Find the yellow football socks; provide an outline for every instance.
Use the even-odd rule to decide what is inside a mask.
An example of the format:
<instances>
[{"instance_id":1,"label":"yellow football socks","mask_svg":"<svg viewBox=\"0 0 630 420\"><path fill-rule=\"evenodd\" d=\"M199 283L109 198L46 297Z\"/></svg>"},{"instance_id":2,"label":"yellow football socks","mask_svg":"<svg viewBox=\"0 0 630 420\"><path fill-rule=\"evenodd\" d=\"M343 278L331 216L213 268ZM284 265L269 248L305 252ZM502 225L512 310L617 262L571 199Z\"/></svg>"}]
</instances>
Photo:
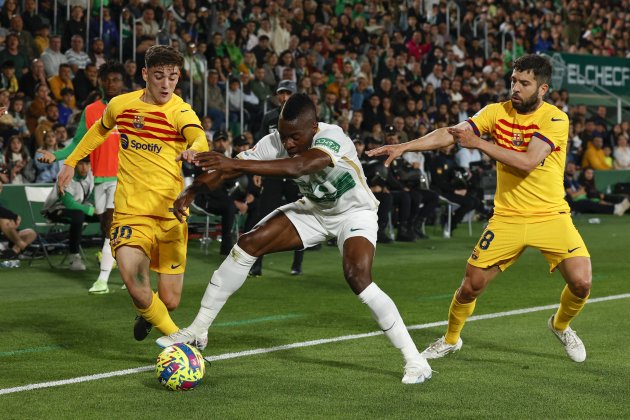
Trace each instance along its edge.
<instances>
[{"instance_id":1,"label":"yellow football socks","mask_svg":"<svg viewBox=\"0 0 630 420\"><path fill-rule=\"evenodd\" d=\"M157 293L153 292L153 296L152 301L149 307L145 309L136 308L137 312L147 321L165 335L169 335L179 330L179 329L171 318L165 305L159 298Z\"/></svg>"},{"instance_id":2,"label":"yellow football socks","mask_svg":"<svg viewBox=\"0 0 630 420\"><path fill-rule=\"evenodd\" d=\"M568 327L570 323L580 312L588 300L588 296L584 298L576 297L570 290L566 284L561 294L561 298L560 305L554 317L553 327L559 331L563 331Z\"/></svg>"},{"instance_id":3,"label":"yellow football socks","mask_svg":"<svg viewBox=\"0 0 630 420\"><path fill-rule=\"evenodd\" d=\"M457 294L457 290L454 295L449 309L449 313L447 331L445 338L446 343L452 345L456 344L460 336L461 331L468 317L473 313L477 299L469 303L465 304L458 302L456 298Z\"/></svg>"}]
</instances>

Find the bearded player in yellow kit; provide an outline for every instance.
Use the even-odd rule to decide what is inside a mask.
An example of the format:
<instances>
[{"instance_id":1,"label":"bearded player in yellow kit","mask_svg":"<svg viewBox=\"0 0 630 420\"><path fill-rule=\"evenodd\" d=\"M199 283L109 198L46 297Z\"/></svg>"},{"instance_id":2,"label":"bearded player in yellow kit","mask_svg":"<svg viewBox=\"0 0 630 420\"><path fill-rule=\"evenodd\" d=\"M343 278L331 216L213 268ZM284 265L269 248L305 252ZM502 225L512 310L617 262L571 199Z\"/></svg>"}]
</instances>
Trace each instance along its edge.
<instances>
[{"instance_id":1,"label":"bearded player in yellow kit","mask_svg":"<svg viewBox=\"0 0 630 420\"><path fill-rule=\"evenodd\" d=\"M181 224L168 209L184 187L181 175L181 160L191 161L196 152L208 150L207 140L198 117L188 104L173 93L178 82L184 62L182 54L172 47L158 45L147 49L142 75L147 84L145 89L117 96L110 100L101 119L94 124L68 158L58 176L58 184L61 191L71 181L76 163L105 141L109 132L116 127L120 134L119 166L114 203L114 216L110 234L111 244L121 275L137 311L134 333L136 340L144 340L154 325L162 334L170 334L179 330L168 313L177 307L180 301L186 264L187 236L187 224ZM158 272L158 293L153 292L150 281L150 270Z\"/></svg>"},{"instance_id":2,"label":"bearded player in yellow kit","mask_svg":"<svg viewBox=\"0 0 630 420\"><path fill-rule=\"evenodd\" d=\"M569 121L567 114L542 100L549 90L552 68L546 57L528 54L515 61L511 78L511 100L486 106L474 116L454 127L438 129L423 137L404 144L381 147L367 153L371 156L389 154L386 165L406 151L434 150L457 142L461 147L478 149L497 161L497 185L494 214L468 260L464 278L451 303L446 334L427 348L422 354L427 359L440 357L458 350L462 347L461 331L467 318L473 313L477 298L496 275L513 264L527 247L538 248L548 261L551 271L559 269L566 283L561 295L559 309L549 318L548 327L563 345L568 356L575 362L583 362L587 356L584 344L569 324L579 314L590 294L592 276L590 256L582 239L573 224L569 207L564 198L563 178L567 148ZM493 142L486 142L479 137L483 134L491 135Z\"/></svg>"}]
</instances>

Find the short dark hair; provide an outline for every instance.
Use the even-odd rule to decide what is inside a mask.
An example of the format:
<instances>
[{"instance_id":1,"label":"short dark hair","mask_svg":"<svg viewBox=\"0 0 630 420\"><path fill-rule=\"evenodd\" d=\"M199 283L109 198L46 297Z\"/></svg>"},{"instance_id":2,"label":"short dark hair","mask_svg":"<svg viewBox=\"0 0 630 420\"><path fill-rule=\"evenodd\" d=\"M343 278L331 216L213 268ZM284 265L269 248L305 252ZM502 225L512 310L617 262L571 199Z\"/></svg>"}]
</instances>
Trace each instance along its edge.
<instances>
[{"instance_id":1,"label":"short dark hair","mask_svg":"<svg viewBox=\"0 0 630 420\"><path fill-rule=\"evenodd\" d=\"M317 119L317 114L316 107L309 95L305 93L298 93L291 95L283 107L281 113L282 118L287 121L293 121L303 115L307 115L311 117L315 120Z\"/></svg>"},{"instance_id":2,"label":"short dark hair","mask_svg":"<svg viewBox=\"0 0 630 420\"><path fill-rule=\"evenodd\" d=\"M548 59L543 56L534 54L530 54L521 57L514 61L513 70L519 72L532 71L535 79L539 86L543 84L550 84L552 71L552 67Z\"/></svg>"},{"instance_id":3,"label":"short dark hair","mask_svg":"<svg viewBox=\"0 0 630 420\"><path fill-rule=\"evenodd\" d=\"M153 45L147 51L145 57L145 64L147 69L160 66L176 66L182 69L184 64L184 59L181 53L173 47L164 45Z\"/></svg>"},{"instance_id":4,"label":"short dark hair","mask_svg":"<svg viewBox=\"0 0 630 420\"><path fill-rule=\"evenodd\" d=\"M119 74L122 76L124 76L126 72L123 64L115 60L108 60L98 68L98 76L100 80L106 79L107 76L112 73Z\"/></svg>"}]
</instances>

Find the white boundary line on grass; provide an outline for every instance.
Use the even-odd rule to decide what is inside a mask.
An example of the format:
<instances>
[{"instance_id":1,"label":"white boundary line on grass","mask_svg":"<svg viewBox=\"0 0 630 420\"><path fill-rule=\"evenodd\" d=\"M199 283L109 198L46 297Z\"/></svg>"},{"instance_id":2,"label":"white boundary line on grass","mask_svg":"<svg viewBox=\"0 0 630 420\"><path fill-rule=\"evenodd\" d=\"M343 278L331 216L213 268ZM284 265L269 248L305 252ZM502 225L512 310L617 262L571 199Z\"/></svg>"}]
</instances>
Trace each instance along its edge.
<instances>
[{"instance_id":1,"label":"white boundary line on grass","mask_svg":"<svg viewBox=\"0 0 630 420\"><path fill-rule=\"evenodd\" d=\"M210 362L269 353L279 351L344 341L366 338L384 334L381 330L368 333L341 336L332 338L307 341L272 347L255 349L207 357L205 359ZM154 366L147 366L91 375L62 380L39 383L10 388L0 389L0 395L73 384L138 373L153 370ZM470 317L467 322L497 318L543 311L557 308L559 304L554 304L501 312ZM622 294L590 299L587 304L630 298L630 293ZM437 322L409 326L408 330L415 330L426 329L446 325L448 321L439 321Z\"/></svg>"}]
</instances>

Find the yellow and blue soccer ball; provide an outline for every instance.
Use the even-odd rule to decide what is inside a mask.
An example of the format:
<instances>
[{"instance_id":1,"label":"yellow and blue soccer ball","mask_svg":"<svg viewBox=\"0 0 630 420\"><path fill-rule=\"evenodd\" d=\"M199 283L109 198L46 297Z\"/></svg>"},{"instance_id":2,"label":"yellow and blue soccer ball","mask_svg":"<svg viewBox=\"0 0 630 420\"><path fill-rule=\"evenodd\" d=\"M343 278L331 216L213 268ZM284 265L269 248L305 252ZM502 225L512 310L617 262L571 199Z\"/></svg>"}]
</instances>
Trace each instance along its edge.
<instances>
[{"instance_id":1,"label":"yellow and blue soccer ball","mask_svg":"<svg viewBox=\"0 0 630 420\"><path fill-rule=\"evenodd\" d=\"M181 390L189 390L195 388L201 381L205 373L204 359L200 353L195 347L182 343L178 343L163 350L157 358L156 369L156 374L159 382L168 389L176 391Z\"/></svg>"}]
</instances>

